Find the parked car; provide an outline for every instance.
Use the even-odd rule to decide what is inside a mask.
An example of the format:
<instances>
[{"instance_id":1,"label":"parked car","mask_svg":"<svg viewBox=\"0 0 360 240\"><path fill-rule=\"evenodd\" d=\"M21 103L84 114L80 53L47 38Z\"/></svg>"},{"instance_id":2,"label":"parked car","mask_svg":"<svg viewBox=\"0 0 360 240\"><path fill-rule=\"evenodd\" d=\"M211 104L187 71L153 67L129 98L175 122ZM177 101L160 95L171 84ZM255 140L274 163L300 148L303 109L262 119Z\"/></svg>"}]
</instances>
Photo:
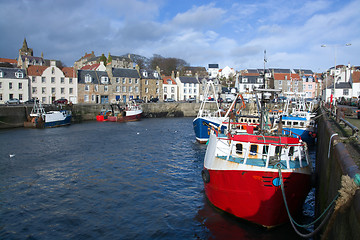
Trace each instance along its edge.
<instances>
[{"instance_id":1,"label":"parked car","mask_svg":"<svg viewBox=\"0 0 360 240\"><path fill-rule=\"evenodd\" d=\"M163 101L165 102L175 102L175 100L171 98L168 98Z\"/></svg>"},{"instance_id":2,"label":"parked car","mask_svg":"<svg viewBox=\"0 0 360 240\"><path fill-rule=\"evenodd\" d=\"M63 98L53 101L53 104L67 104L68 102L68 100L66 99Z\"/></svg>"},{"instance_id":3,"label":"parked car","mask_svg":"<svg viewBox=\"0 0 360 240\"><path fill-rule=\"evenodd\" d=\"M142 99L137 99L139 98L133 100L137 103L144 103L144 100Z\"/></svg>"},{"instance_id":4,"label":"parked car","mask_svg":"<svg viewBox=\"0 0 360 240\"><path fill-rule=\"evenodd\" d=\"M37 104L39 101L38 99L33 98L31 99L30 99L26 101L25 100L25 104L34 104L36 100Z\"/></svg>"},{"instance_id":5,"label":"parked car","mask_svg":"<svg viewBox=\"0 0 360 240\"><path fill-rule=\"evenodd\" d=\"M156 97L155 98L151 98L150 101L150 102L154 102L154 103L158 102L159 99Z\"/></svg>"},{"instance_id":6,"label":"parked car","mask_svg":"<svg viewBox=\"0 0 360 240\"><path fill-rule=\"evenodd\" d=\"M20 104L20 100L16 98L11 98L13 99L9 99L7 102L6 100L6 104Z\"/></svg>"},{"instance_id":7,"label":"parked car","mask_svg":"<svg viewBox=\"0 0 360 240\"><path fill-rule=\"evenodd\" d=\"M188 97L187 102L191 103L196 101L196 99L194 98L189 98Z\"/></svg>"}]
</instances>

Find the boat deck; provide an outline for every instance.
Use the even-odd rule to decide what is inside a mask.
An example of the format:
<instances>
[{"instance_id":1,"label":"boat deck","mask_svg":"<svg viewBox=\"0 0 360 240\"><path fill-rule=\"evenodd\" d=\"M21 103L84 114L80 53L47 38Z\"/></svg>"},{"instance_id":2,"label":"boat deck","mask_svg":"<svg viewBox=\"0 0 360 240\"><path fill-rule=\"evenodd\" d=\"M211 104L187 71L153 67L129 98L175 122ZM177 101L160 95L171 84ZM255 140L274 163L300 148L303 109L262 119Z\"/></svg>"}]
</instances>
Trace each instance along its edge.
<instances>
[{"instance_id":1,"label":"boat deck","mask_svg":"<svg viewBox=\"0 0 360 240\"><path fill-rule=\"evenodd\" d=\"M246 165L250 165L260 167L266 167L266 159L254 158L248 158L246 164ZM277 163L280 163L282 169L287 169L287 162L284 160L272 160L274 161L270 161L268 168L273 169L277 169ZM244 158L230 156L228 160L228 161L235 162L240 164L244 164ZM300 167L300 161L296 160L297 161L289 161L290 170L291 169L301 168ZM304 167L308 166L306 159L302 159L302 167ZM227 156L218 156L216 157L225 160L227 159Z\"/></svg>"}]
</instances>

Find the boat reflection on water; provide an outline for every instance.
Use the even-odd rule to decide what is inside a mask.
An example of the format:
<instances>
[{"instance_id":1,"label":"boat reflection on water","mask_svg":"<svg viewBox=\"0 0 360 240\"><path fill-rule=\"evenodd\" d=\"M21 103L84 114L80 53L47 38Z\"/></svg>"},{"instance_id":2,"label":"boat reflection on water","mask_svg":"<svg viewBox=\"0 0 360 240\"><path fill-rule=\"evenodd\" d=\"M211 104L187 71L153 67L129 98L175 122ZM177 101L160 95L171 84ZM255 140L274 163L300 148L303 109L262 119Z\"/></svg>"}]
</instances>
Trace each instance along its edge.
<instances>
[{"instance_id":1,"label":"boat reflection on water","mask_svg":"<svg viewBox=\"0 0 360 240\"><path fill-rule=\"evenodd\" d=\"M206 198L204 193L203 208L199 209L195 217L198 222L208 230L208 234L205 239L250 239L254 240L281 239L293 239L291 240L303 239L295 233L290 223L287 223L275 228L269 229L260 226L246 221L242 219L238 218L219 209L212 205ZM306 218L306 216L302 216L302 218Z\"/></svg>"}]
</instances>

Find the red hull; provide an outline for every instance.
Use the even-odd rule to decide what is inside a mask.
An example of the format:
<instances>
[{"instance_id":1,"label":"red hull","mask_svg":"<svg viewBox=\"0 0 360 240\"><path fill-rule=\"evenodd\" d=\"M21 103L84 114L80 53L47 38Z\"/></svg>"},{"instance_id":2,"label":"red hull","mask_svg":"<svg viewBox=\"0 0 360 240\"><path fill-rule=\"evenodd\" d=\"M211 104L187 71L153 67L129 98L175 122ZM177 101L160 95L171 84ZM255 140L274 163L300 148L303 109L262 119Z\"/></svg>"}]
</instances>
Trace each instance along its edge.
<instances>
[{"instance_id":1,"label":"red hull","mask_svg":"<svg viewBox=\"0 0 360 240\"><path fill-rule=\"evenodd\" d=\"M281 188L280 186L274 186L273 182L278 185L275 179L279 177L278 172L247 171L229 170L208 170L210 175L210 182L205 184L205 192L210 202L218 208L245 220L267 227L273 227L289 221L283 199ZM297 173L285 172L283 170L282 174L284 183L287 202L292 215L296 215L301 209L310 188L310 175Z\"/></svg>"}]
</instances>

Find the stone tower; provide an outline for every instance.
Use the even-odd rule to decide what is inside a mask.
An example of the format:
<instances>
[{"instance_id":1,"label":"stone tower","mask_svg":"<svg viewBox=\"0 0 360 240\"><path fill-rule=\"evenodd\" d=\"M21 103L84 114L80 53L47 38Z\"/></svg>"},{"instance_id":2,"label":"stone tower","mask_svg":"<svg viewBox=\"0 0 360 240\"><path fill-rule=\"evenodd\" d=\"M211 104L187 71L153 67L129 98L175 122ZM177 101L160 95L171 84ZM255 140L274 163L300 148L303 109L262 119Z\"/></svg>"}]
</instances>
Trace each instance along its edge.
<instances>
[{"instance_id":1,"label":"stone tower","mask_svg":"<svg viewBox=\"0 0 360 240\"><path fill-rule=\"evenodd\" d=\"M29 48L28 47L27 43L26 38L24 38L23 45L21 49L19 49L19 56L24 55L29 56L33 56L33 49Z\"/></svg>"}]
</instances>

